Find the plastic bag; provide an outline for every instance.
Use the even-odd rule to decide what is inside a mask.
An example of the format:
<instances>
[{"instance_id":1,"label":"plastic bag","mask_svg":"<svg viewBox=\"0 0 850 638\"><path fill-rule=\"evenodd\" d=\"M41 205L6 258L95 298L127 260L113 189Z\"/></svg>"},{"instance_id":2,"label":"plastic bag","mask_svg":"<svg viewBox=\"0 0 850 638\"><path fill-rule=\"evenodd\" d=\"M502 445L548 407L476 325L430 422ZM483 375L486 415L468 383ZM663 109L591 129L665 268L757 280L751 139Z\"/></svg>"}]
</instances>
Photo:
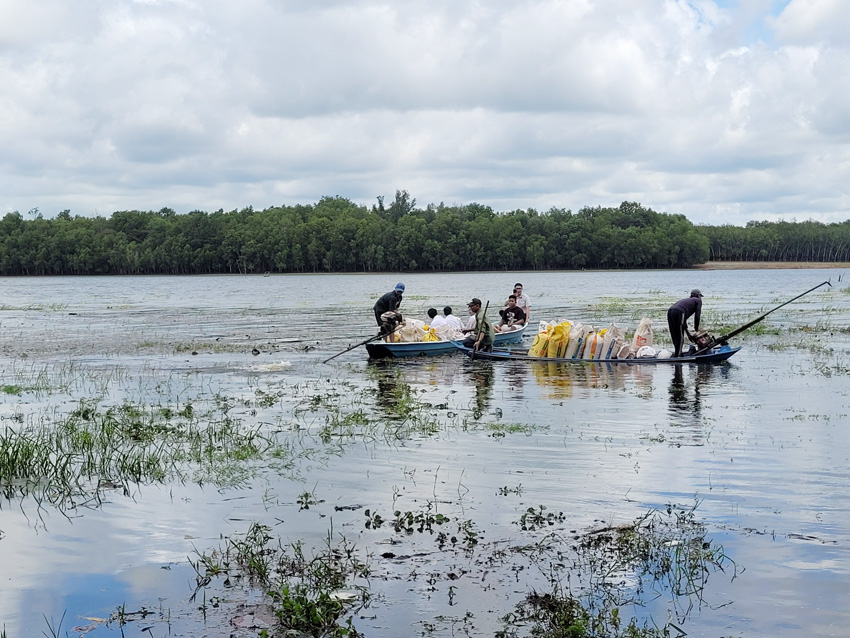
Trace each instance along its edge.
<instances>
[{"instance_id":1,"label":"plastic bag","mask_svg":"<svg viewBox=\"0 0 850 638\"><path fill-rule=\"evenodd\" d=\"M428 328L422 338L422 342L441 341L440 337L436 333L435 329L428 327Z\"/></svg>"},{"instance_id":2,"label":"plastic bag","mask_svg":"<svg viewBox=\"0 0 850 638\"><path fill-rule=\"evenodd\" d=\"M650 319L644 316L641 320L634 334L632 342L632 351L636 353L641 347L653 345L653 332Z\"/></svg>"},{"instance_id":3,"label":"plastic bag","mask_svg":"<svg viewBox=\"0 0 850 638\"><path fill-rule=\"evenodd\" d=\"M641 347L637 350L636 357L641 359L656 358L658 353L656 349L651 346L646 345Z\"/></svg>"}]
</instances>

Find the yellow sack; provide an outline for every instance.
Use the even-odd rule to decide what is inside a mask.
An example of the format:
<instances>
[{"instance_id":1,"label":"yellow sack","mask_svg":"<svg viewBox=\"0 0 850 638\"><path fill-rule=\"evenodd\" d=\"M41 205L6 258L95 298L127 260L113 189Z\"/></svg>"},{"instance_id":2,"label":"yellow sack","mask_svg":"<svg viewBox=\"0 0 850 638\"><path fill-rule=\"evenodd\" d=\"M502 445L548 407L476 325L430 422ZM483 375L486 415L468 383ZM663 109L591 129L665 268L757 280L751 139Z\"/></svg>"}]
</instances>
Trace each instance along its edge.
<instances>
[{"instance_id":1,"label":"yellow sack","mask_svg":"<svg viewBox=\"0 0 850 638\"><path fill-rule=\"evenodd\" d=\"M565 321L556 325L553 329L551 338L548 345L547 356L560 358L565 356L565 352L568 344L571 329L571 325L569 321Z\"/></svg>"},{"instance_id":2,"label":"yellow sack","mask_svg":"<svg viewBox=\"0 0 850 638\"><path fill-rule=\"evenodd\" d=\"M438 336L433 328L426 326L427 331L426 332L422 339L423 342L438 341L442 340Z\"/></svg>"},{"instance_id":3,"label":"yellow sack","mask_svg":"<svg viewBox=\"0 0 850 638\"><path fill-rule=\"evenodd\" d=\"M552 329L549 325L546 330L537 334L528 354L533 357L537 357L546 356Z\"/></svg>"}]
</instances>

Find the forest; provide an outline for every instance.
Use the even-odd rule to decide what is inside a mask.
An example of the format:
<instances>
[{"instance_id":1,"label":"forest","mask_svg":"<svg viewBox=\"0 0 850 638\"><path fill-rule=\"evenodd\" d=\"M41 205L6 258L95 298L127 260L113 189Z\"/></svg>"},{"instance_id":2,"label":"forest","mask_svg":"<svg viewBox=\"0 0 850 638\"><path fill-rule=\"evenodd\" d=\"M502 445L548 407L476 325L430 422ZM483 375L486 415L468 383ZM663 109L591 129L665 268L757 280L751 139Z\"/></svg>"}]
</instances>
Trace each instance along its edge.
<instances>
[{"instance_id":1,"label":"forest","mask_svg":"<svg viewBox=\"0 0 850 638\"><path fill-rule=\"evenodd\" d=\"M15 211L0 219L0 276L341 272L415 272L520 270L686 268L712 260L759 261L850 261L850 221L827 225L816 222L751 222L746 227L694 225L682 215L657 212L631 201L612 208L586 207L576 212L554 208L542 213L533 209L495 212L491 207L476 203L460 206L430 205L419 209L407 191L397 191L394 201L386 207L382 197L370 208L341 197L325 197L313 205L280 206L257 211L250 207L240 210L176 214L174 210L114 212L109 218L73 216L66 210L49 220L32 210L27 218Z\"/></svg>"}]
</instances>

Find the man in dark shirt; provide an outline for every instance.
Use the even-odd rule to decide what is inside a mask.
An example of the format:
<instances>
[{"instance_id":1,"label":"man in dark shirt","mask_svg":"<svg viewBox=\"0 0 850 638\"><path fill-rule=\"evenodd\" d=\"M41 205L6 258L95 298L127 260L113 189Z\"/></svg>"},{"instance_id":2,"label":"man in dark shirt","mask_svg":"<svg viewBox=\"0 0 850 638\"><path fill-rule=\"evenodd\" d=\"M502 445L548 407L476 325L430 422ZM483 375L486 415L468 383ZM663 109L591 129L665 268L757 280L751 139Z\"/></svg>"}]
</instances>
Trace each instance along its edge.
<instances>
[{"instance_id":1,"label":"man in dark shirt","mask_svg":"<svg viewBox=\"0 0 850 638\"><path fill-rule=\"evenodd\" d=\"M405 287L403 283L398 283L393 290L383 295L378 299L373 308L378 327L382 325L381 315L388 312L397 310L401 304Z\"/></svg>"},{"instance_id":2,"label":"man in dark shirt","mask_svg":"<svg viewBox=\"0 0 850 638\"><path fill-rule=\"evenodd\" d=\"M697 289L693 289L688 298L680 300L674 304L668 309L667 316L669 330L674 347L673 357L680 357L682 353L682 347L684 339L684 335L688 333L687 326L687 319L692 316L694 317L694 333L699 330L703 294Z\"/></svg>"},{"instance_id":3,"label":"man in dark shirt","mask_svg":"<svg viewBox=\"0 0 850 638\"><path fill-rule=\"evenodd\" d=\"M520 328L525 324L526 318L525 314L521 308L517 305L517 295L511 294L508 299L507 305L504 309L499 311L501 318L500 322L493 327L496 332L509 331Z\"/></svg>"}]
</instances>

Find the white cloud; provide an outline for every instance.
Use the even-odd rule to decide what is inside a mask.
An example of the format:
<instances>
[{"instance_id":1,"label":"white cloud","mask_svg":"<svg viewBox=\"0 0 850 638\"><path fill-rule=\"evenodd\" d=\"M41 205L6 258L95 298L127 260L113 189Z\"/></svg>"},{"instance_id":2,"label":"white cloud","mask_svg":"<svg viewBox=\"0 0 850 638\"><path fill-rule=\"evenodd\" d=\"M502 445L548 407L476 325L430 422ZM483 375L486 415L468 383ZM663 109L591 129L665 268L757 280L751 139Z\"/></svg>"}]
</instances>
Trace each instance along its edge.
<instances>
[{"instance_id":1,"label":"white cloud","mask_svg":"<svg viewBox=\"0 0 850 638\"><path fill-rule=\"evenodd\" d=\"M422 204L481 202L497 209L604 206L634 199L654 209L685 213L693 221L738 223L775 216L840 220L850 213L844 192L849 158L847 19L832 0L792 0L775 17L773 0L726 3L690 0L475 2L392 3L376 0L312 3L247 0L241 3L172 1L82 0L70 10L57 1L49 10L16 0L0 0L0 213L39 207L47 216L69 207L74 214L108 214L119 209L213 210L314 202L324 195L342 195L367 205L404 187Z\"/></svg>"}]
</instances>

